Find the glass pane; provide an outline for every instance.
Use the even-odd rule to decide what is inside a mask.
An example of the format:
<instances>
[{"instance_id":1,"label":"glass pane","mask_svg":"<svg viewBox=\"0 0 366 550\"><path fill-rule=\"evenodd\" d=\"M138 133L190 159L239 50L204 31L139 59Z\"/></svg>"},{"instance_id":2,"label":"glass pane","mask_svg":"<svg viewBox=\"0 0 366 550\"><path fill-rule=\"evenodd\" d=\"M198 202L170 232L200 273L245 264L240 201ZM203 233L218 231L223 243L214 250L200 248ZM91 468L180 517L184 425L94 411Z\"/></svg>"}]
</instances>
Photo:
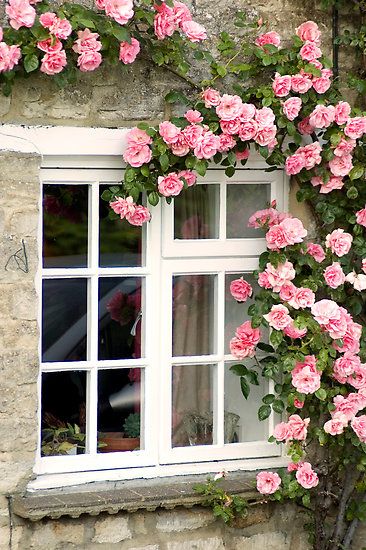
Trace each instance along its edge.
<instances>
[{"instance_id":1,"label":"glass pane","mask_svg":"<svg viewBox=\"0 0 366 550\"><path fill-rule=\"evenodd\" d=\"M85 453L86 413L86 371L66 371L42 374L42 396L41 419L41 456L73 455Z\"/></svg>"},{"instance_id":2,"label":"glass pane","mask_svg":"<svg viewBox=\"0 0 366 550\"><path fill-rule=\"evenodd\" d=\"M143 448L142 439L143 430L141 423L141 400L143 380L143 369L118 369L102 370L98 372L98 452L115 452L139 450Z\"/></svg>"},{"instance_id":3,"label":"glass pane","mask_svg":"<svg viewBox=\"0 0 366 550\"><path fill-rule=\"evenodd\" d=\"M197 445L208 445L213 444L213 390L215 366L211 365L185 365L185 366L173 366L172 395L172 446L177 447Z\"/></svg>"},{"instance_id":4,"label":"glass pane","mask_svg":"<svg viewBox=\"0 0 366 550\"><path fill-rule=\"evenodd\" d=\"M99 278L99 336L98 355L100 360L107 359L120 359L141 358L142 307L141 302L141 286L142 282L141 278L131 277L120 278L112 277Z\"/></svg>"},{"instance_id":5,"label":"glass pane","mask_svg":"<svg viewBox=\"0 0 366 550\"><path fill-rule=\"evenodd\" d=\"M215 320L216 312L215 308L216 280L216 275L181 275L173 277L173 356L194 356L211 354L215 352Z\"/></svg>"},{"instance_id":6,"label":"glass pane","mask_svg":"<svg viewBox=\"0 0 366 550\"><path fill-rule=\"evenodd\" d=\"M227 219L226 226L227 238L259 238L265 236L265 232L260 229L248 228L248 221L250 217L255 211L266 208L270 202L270 198L271 188L270 184L227 184Z\"/></svg>"},{"instance_id":7,"label":"glass pane","mask_svg":"<svg viewBox=\"0 0 366 550\"><path fill-rule=\"evenodd\" d=\"M230 286L231 282L243 276L244 280L251 284L253 289L253 297L259 289L252 274L246 273L237 273L233 274L226 274L225 277L225 353L230 354L230 341L234 336L237 327L249 319L248 313L248 308L254 301L249 297L246 302L237 302L232 296L230 292Z\"/></svg>"},{"instance_id":8,"label":"glass pane","mask_svg":"<svg viewBox=\"0 0 366 550\"><path fill-rule=\"evenodd\" d=\"M99 209L100 214L99 263L100 267L137 267L142 265L142 228L130 224L125 220L109 220L108 215L111 210L108 203L100 198ZM109 186L100 186L100 196L107 187Z\"/></svg>"},{"instance_id":9,"label":"glass pane","mask_svg":"<svg viewBox=\"0 0 366 550\"><path fill-rule=\"evenodd\" d=\"M88 225L88 185L55 185L45 184L43 188L43 264L44 268L67 267L87 267Z\"/></svg>"},{"instance_id":10,"label":"glass pane","mask_svg":"<svg viewBox=\"0 0 366 550\"><path fill-rule=\"evenodd\" d=\"M263 441L267 440L269 436L268 429L268 421L259 421L257 414L262 399L268 392L268 383L263 377L259 376L259 386L250 384L250 393L247 401L243 396L240 386L240 378L229 370L230 366L238 362L238 361L225 364L225 443L245 442L254 441ZM253 366L253 361L248 361L244 362L248 368Z\"/></svg>"},{"instance_id":11,"label":"glass pane","mask_svg":"<svg viewBox=\"0 0 366 550\"><path fill-rule=\"evenodd\" d=\"M45 279L42 283L43 292L42 303L42 358L43 362L54 361L77 361L86 360L87 320L87 279Z\"/></svg>"},{"instance_id":12,"label":"glass pane","mask_svg":"<svg viewBox=\"0 0 366 550\"><path fill-rule=\"evenodd\" d=\"M213 239L219 237L219 185L211 184L200 184L188 189L174 200L174 239Z\"/></svg>"}]
</instances>

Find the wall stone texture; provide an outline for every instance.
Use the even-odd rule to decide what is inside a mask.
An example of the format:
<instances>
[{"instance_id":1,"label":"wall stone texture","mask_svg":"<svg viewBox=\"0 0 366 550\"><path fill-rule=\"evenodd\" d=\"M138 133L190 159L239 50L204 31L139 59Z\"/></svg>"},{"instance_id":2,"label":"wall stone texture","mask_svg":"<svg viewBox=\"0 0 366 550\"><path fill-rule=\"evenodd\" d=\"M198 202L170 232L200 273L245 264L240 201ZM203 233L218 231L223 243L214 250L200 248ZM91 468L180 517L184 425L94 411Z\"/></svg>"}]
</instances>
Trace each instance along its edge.
<instances>
[{"instance_id":1,"label":"wall stone texture","mask_svg":"<svg viewBox=\"0 0 366 550\"><path fill-rule=\"evenodd\" d=\"M31 522L10 514L6 495L26 486L31 477L37 443L38 423L38 382L39 366L38 354L39 330L37 321L39 299L35 281L38 263L39 183L40 156L35 155L0 152L0 470L0 550L67 550L71 549L174 550L308 550L301 514L291 506L271 509L270 513L252 512L249 517L232 528L214 519L210 511L201 507L110 515L102 514L96 517L84 515L77 519L65 518ZM32 125L58 125L115 127L132 126L137 120L160 121L167 110L163 98L168 89L184 86L179 79L168 73L137 61L133 66L99 70L94 74L81 75L76 86L60 90L45 76L38 75L17 83L11 98L0 97L0 122L5 123ZM310 18L318 22L323 32L325 47L330 54L331 32L331 17L318 9L319 2L311 0L236 0L216 2L205 0L192 0L191 6L197 20L206 26L211 37L223 30L234 29L232 22L237 11L244 10L253 21L260 16L269 20L272 28L287 39L300 23ZM18 268L13 254L21 248L23 239L30 268L26 274ZM291 209L309 224L312 216L295 202L295 189L290 196ZM353 548L359 550L365 545L366 531L359 530ZM341 25L348 25L349 19L345 13ZM4 14L4 1L0 5L0 19ZM93 5L92 0L82 0L85 5Z\"/></svg>"}]
</instances>

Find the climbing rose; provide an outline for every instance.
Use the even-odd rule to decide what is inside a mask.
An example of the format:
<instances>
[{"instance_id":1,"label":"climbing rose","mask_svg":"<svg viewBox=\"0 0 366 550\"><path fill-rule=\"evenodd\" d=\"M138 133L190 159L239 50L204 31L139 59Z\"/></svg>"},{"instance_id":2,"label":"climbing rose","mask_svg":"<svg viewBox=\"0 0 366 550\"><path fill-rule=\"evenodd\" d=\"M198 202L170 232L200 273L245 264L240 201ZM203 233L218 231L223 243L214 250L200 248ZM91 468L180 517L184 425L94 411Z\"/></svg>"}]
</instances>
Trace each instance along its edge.
<instances>
[{"instance_id":1,"label":"climbing rose","mask_svg":"<svg viewBox=\"0 0 366 550\"><path fill-rule=\"evenodd\" d=\"M315 293L310 289L305 287L295 288L295 292L293 297L288 300L290 306L297 310L311 307L315 301Z\"/></svg>"},{"instance_id":2,"label":"climbing rose","mask_svg":"<svg viewBox=\"0 0 366 550\"><path fill-rule=\"evenodd\" d=\"M305 357L304 362L296 362L295 367L291 373L292 377L292 384L300 393L307 394L312 394L320 388L320 378L321 374L316 368L316 358L312 355Z\"/></svg>"},{"instance_id":3,"label":"climbing rose","mask_svg":"<svg viewBox=\"0 0 366 550\"><path fill-rule=\"evenodd\" d=\"M180 179L184 178L186 182L188 187L192 186L196 183L197 179L197 177L195 173L189 170L182 170L177 174Z\"/></svg>"},{"instance_id":4,"label":"climbing rose","mask_svg":"<svg viewBox=\"0 0 366 550\"><path fill-rule=\"evenodd\" d=\"M60 39L67 39L72 31L72 27L69 21L65 19L58 18L54 12L46 12L40 16L39 20L43 27L49 30L50 33Z\"/></svg>"},{"instance_id":5,"label":"climbing rose","mask_svg":"<svg viewBox=\"0 0 366 550\"><path fill-rule=\"evenodd\" d=\"M280 35L276 32L272 31L259 35L255 41L255 45L259 47L265 46L265 45L269 44L277 46L277 47L280 46L281 40Z\"/></svg>"},{"instance_id":6,"label":"climbing rose","mask_svg":"<svg viewBox=\"0 0 366 550\"><path fill-rule=\"evenodd\" d=\"M116 197L116 201L110 202L110 206L115 213L119 215L120 215L121 219L125 217L127 213L133 213L135 208L135 205L131 196L130 196L126 198L127 199L120 197Z\"/></svg>"},{"instance_id":7,"label":"climbing rose","mask_svg":"<svg viewBox=\"0 0 366 550\"><path fill-rule=\"evenodd\" d=\"M339 262L334 262L324 270L324 278L327 285L335 290L337 288L345 282L345 275L341 266Z\"/></svg>"},{"instance_id":8,"label":"climbing rose","mask_svg":"<svg viewBox=\"0 0 366 550\"><path fill-rule=\"evenodd\" d=\"M327 325L331 321L340 319L341 315L339 306L335 302L331 300L324 299L315 303L311 308L311 312L317 322L321 325Z\"/></svg>"},{"instance_id":9,"label":"climbing rose","mask_svg":"<svg viewBox=\"0 0 366 550\"><path fill-rule=\"evenodd\" d=\"M295 175L299 173L304 167L305 169L305 161L304 156L300 153L296 153L286 158L285 167L287 175Z\"/></svg>"},{"instance_id":10,"label":"climbing rose","mask_svg":"<svg viewBox=\"0 0 366 550\"><path fill-rule=\"evenodd\" d=\"M287 307L281 304L276 304L278 305L273 305L269 313L262 316L266 319L270 326L276 330L282 330L292 322L292 320L289 314L289 311Z\"/></svg>"},{"instance_id":11,"label":"climbing rose","mask_svg":"<svg viewBox=\"0 0 366 550\"><path fill-rule=\"evenodd\" d=\"M194 149L194 155L199 159L208 159L215 155L218 149L220 142L218 137L212 131L206 131L198 138L197 143Z\"/></svg>"},{"instance_id":12,"label":"climbing rose","mask_svg":"<svg viewBox=\"0 0 366 550\"><path fill-rule=\"evenodd\" d=\"M220 94L218 91L211 88L208 88L202 92L202 98L204 99L205 105L208 108L214 106L218 106L220 102L221 98Z\"/></svg>"},{"instance_id":13,"label":"climbing rose","mask_svg":"<svg viewBox=\"0 0 366 550\"><path fill-rule=\"evenodd\" d=\"M239 116L242 110L243 105L242 101L240 97L236 95L232 95L224 94L221 98L219 104L216 109L216 113L222 120L229 121L234 119Z\"/></svg>"},{"instance_id":14,"label":"climbing rose","mask_svg":"<svg viewBox=\"0 0 366 550\"><path fill-rule=\"evenodd\" d=\"M66 65L67 65L67 61L66 54L64 50L54 52L46 53L42 59L41 64L40 71L48 75L53 75L61 72Z\"/></svg>"},{"instance_id":15,"label":"climbing rose","mask_svg":"<svg viewBox=\"0 0 366 550\"><path fill-rule=\"evenodd\" d=\"M21 57L21 51L19 46L13 45L10 46L3 42L0 42L0 73L3 72L9 71L13 69L15 65L17 65Z\"/></svg>"},{"instance_id":16,"label":"climbing rose","mask_svg":"<svg viewBox=\"0 0 366 550\"><path fill-rule=\"evenodd\" d=\"M325 258L325 253L321 245L312 243L308 243L307 246L306 252L312 256L315 260L316 262L321 263Z\"/></svg>"},{"instance_id":17,"label":"climbing rose","mask_svg":"<svg viewBox=\"0 0 366 550\"><path fill-rule=\"evenodd\" d=\"M331 125L334 120L335 116L335 108L331 105L327 107L323 105L317 105L310 115L309 118L309 122L313 127L318 128L326 128Z\"/></svg>"},{"instance_id":18,"label":"climbing rose","mask_svg":"<svg viewBox=\"0 0 366 550\"><path fill-rule=\"evenodd\" d=\"M298 116L301 109L302 103L302 102L301 98L297 97L293 97L288 99L283 103L283 111L286 117L291 121L292 121Z\"/></svg>"},{"instance_id":19,"label":"climbing rose","mask_svg":"<svg viewBox=\"0 0 366 550\"><path fill-rule=\"evenodd\" d=\"M353 271L346 275L345 280L351 284L356 289L354 290L362 291L366 289L366 275L362 274L358 274L354 271Z\"/></svg>"},{"instance_id":20,"label":"climbing rose","mask_svg":"<svg viewBox=\"0 0 366 550\"><path fill-rule=\"evenodd\" d=\"M307 428L310 422L310 418L302 419L298 414L294 414L289 416L288 423L291 432L292 438L301 441L305 441L307 434Z\"/></svg>"},{"instance_id":21,"label":"climbing rose","mask_svg":"<svg viewBox=\"0 0 366 550\"><path fill-rule=\"evenodd\" d=\"M89 50L91 51L86 51L80 54L77 61L77 64L81 72L86 72L95 70L102 62L102 57L99 52L94 50Z\"/></svg>"},{"instance_id":22,"label":"climbing rose","mask_svg":"<svg viewBox=\"0 0 366 550\"><path fill-rule=\"evenodd\" d=\"M346 232L342 229L335 229L332 233L327 235L325 243L326 243L326 247L331 249L331 251L339 257L343 256L349 252L353 239L352 235Z\"/></svg>"},{"instance_id":23,"label":"climbing rose","mask_svg":"<svg viewBox=\"0 0 366 550\"><path fill-rule=\"evenodd\" d=\"M247 300L252 294L252 286L246 281L242 277L231 282L230 287L230 292L234 299L239 302L243 302Z\"/></svg>"},{"instance_id":24,"label":"climbing rose","mask_svg":"<svg viewBox=\"0 0 366 550\"><path fill-rule=\"evenodd\" d=\"M204 27L198 23L193 21L186 21L182 23L181 28L184 33L191 42L199 42L206 39L207 35L206 31Z\"/></svg>"},{"instance_id":25,"label":"climbing rose","mask_svg":"<svg viewBox=\"0 0 366 550\"><path fill-rule=\"evenodd\" d=\"M152 143L152 139L145 131L140 129L136 127L134 127L128 132L127 137L127 142L129 146L141 146L148 145Z\"/></svg>"},{"instance_id":26,"label":"climbing rose","mask_svg":"<svg viewBox=\"0 0 366 550\"><path fill-rule=\"evenodd\" d=\"M165 121L159 124L159 132L165 142L165 143L170 144L175 143L178 139L178 137L181 131L180 128L179 128L169 121Z\"/></svg>"},{"instance_id":27,"label":"climbing rose","mask_svg":"<svg viewBox=\"0 0 366 550\"><path fill-rule=\"evenodd\" d=\"M351 112L351 107L348 102L342 101L340 101L335 107L335 121L338 125L342 125L348 122L349 116Z\"/></svg>"},{"instance_id":28,"label":"climbing rose","mask_svg":"<svg viewBox=\"0 0 366 550\"><path fill-rule=\"evenodd\" d=\"M280 476L276 473L272 472L261 472L256 475L257 485L257 490L262 494L267 495L272 494L277 491L277 490L281 484L281 480Z\"/></svg>"},{"instance_id":29,"label":"climbing rose","mask_svg":"<svg viewBox=\"0 0 366 550\"><path fill-rule=\"evenodd\" d=\"M199 123L203 121L203 118L201 114L198 110L194 110L190 109L184 115L185 119L192 124Z\"/></svg>"},{"instance_id":30,"label":"climbing rose","mask_svg":"<svg viewBox=\"0 0 366 550\"><path fill-rule=\"evenodd\" d=\"M152 153L150 148L146 145L142 146L130 145L125 151L123 155L125 162L129 164L133 167L139 167L144 164L149 163L152 157Z\"/></svg>"},{"instance_id":31,"label":"climbing rose","mask_svg":"<svg viewBox=\"0 0 366 550\"><path fill-rule=\"evenodd\" d=\"M310 489L316 487L319 482L318 476L313 470L310 463L306 462L300 466L296 472L296 478L299 484L306 489Z\"/></svg>"},{"instance_id":32,"label":"climbing rose","mask_svg":"<svg viewBox=\"0 0 366 550\"><path fill-rule=\"evenodd\" d=\"M236 329L235 337L231 339L230 344L230 349L233 356L237 358L242 359L246 357L253 357L255 353L255 348L259 341L261 336L260 328L253 328L250 321L246 321Z\"/></svg>"},{"instance_id":33,"label":"climbing rose","mask_svg":"<svg viewBox=\"0 0 366 550\"><path fill-rule=\"evenodd\" d=\"M6 13L9 18L9 22L12 28L17 30L23 26L29 28L33 26L35 19L36 15L36 11L30 4L27 0L9 0L9 2L5 8Z\"/></svg>"},{"instance_id":34,"label":"climbing rose","mask_svg":"<svg viewBox=\"0 0 366 550\"><path fill-rule=\"evenodd\" d=\"M356 141L351 139L346 139L342 137L339 143L335 149L333 151L335 155L341 157L350 153L352 153L353 149L356 147Z\"/></svg>"},{"instance_id":35,"label":"climbing rose","mask_svg":"<svg viewBox=\"0 0 366 550\"><path fill-rule=\"evenodd\" d=\"M275 268L271 263L267 263L265 272L267 276L267 280L270 288L271 286L274 292L279 292L284 285L293 279L294 279L296 274L292 263L287 260L284 264L280 264Z\"/></svg>"},{"instance_id":36,"label":"climbing rose","mask_svg":"<svg viewBox=\"0 0 366 550\"><path fill-rule=\"evenodd\" d=\"M313 78L312 83L312 85L315 91L320 94L323 94L330 88L331 84L331 80L328 78L323 76L318 78Z\"/></svg>"},{"instance_id":37,"label":"climbing rose","mask_svg":"<svg viewBox=\"0 0 366 550\"><path fill-rule=\"evenodd\" d=\"M338 156L334 157L329 163L330 170L334 176L342 177L348 175L353 168L352 157L349 153L340 157Z\"/></svg>"},{"instance_id":38,"label":"climbing rose","mask_svg":"<svg viewBox=\"0 0 366 550\"><path fill-rule=\"evenodd\" d=\"M307 92L312 86L312 81L308 76L300 74L296 74L296 75L291 76L291 88L294 92L303 94Z\"/></svg>"},{"instance_id":39,"label":"climbing rose","mask_svg":"<svg viewBox=\"0 0 366 550\"><path fill-rule=\"evenodd\" d=\"M105 0L105 4L104 8L107 15L113 18L118 24L124 25L132 18L134 14L133 7L133 0Z\"/></svg>"},{"instance_id":40,"label":"climbing rose","mask_svg":"<svg viewBox=\"0 0 366 550\"><path fill-rule=\"evenodd\" d=\"M145 207L141 205L135 205L135 208L133 212L128 212L126 215L126 219L131 225L138 226L142 226L144 222L145 223L150 220L151 216L149 210Z\"/></svg>"},{"instance_id":41,"label":"climbing rose","mask_svg":"<svg viewBox=\"0 0 366 550\"><path fill-rule=\"evenodd\" d=\"M86 51L91 51L89 50L98 51L101 49L102 45L99 40L99 34L91 32L88 28L78 32L78 39L74 43L72 48L76 53L80 54Z\"/></svg>"},{"instance_id":42,"label":"climbing rose","mask_svg":"<svg viewBox=\"0 0 366 550\"><path fill-rule=\"evenodd\" d=\"M293 339L301 338L306 335L307 331L307 329L306 328L300 329L296 328L293 321L287 326L285 327L284 331L285 335Z\"/></svg>"},{"instance_id":43,"label":"climbing rose","mask_svg":"<svg viewBox=\"0 0 366 550\"><path fill-rule=\"evenodd\" d=\"M319 47L318 48L314 42L307 41L301 48L299 53L302 59L306 61L311 62L321 57L322 53Z\"/></svg>"},{"instance_id":44,"label":"climbing rose","mask_svg":"<svg viewBox=\"0 0 366 550\"><path fill-rule=\"evenodd\" d=\"M363 226L366 227L366 204L365 207L362 209L356 212L356 219L358 224Z\"/></svg>"},{"instance_id":45,"label":"climbing rose","mask_svg":"<svg viewBox=\"0 0 366 550\"><path fill-rule=\"evenodd\" d=\"M125 42L121 42L120 45L119 56L119 60L126 64L130 64L134 62L137 56L140 51L140 44L138 40L132 37L131 39L131 43Z\"/></svg>"},{"instance_id":46,"label":"climbing rose","mask_svg":"<svg viewBox=\"0 0 366 550\"><path fill-rule=\"evenodd\" d=\"M160 193L166 197L179 195L179 194L183 188L183 181L179 178L177 174L172 172L165 176L158 176L158 188Z\"/></svg>"},{"instance_id":47,"label":"climbing rose","mask_svg":"<svg viewBox=\"0 0 366 550\"><path fill-rule=\"evenodd\" d=\"M282 76L277 73L276 73L274 81L272 85L273 90L276 96L279 97L284 97L288 95L291 89L291 76L288 75Z\"/></svg>"},{"instance_id":48,"label":"climbing rose","mask_svg":"<svg viewBox=\"0 0 366 550\"><path fill-rule=\"evenodd\" d=\"M348 119L346 126L344 130L345 135L353 139L357 139L361 138L366 131L366 117L356 117Z\"/></svg>"},{"instance_id":49,"label":"climbing rose","mask_svg":"<svg viewBox=\"0 0 366 550\"><path fill-rule=\"evenodd\" d=\"M351 422L351 426L353 430L356 434L360 440L361 442L366 443L366 415L361 415L361 416L353 418Z\"/></svg>"},{"instance_id":50,"label":"climbing rose","mask_svg":"<svg viewBox=\"0 0 366 550\"><path fill-rule=\"evenodd\" d=\"M303 23L296 29L296 33L303 42L309 41L318 43L320 39L321 33L319 30L318 25L312 21L308 21Z\"/></svg>"}]
</instances>

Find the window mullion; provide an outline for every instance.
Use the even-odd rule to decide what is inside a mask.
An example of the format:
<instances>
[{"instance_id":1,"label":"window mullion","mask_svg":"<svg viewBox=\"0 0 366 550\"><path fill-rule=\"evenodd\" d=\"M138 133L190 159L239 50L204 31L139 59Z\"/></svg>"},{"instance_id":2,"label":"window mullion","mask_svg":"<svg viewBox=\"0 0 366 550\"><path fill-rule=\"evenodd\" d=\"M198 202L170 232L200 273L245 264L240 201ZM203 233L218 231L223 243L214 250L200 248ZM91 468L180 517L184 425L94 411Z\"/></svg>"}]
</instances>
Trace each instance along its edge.
<instances>
[{"instance_id":1,"label":"window mullion","mask_svg":"<svg viewBox=\"0 0 366 550\"><path fill-rule=\"evenodd\" d=\"M223 361L225 344L225 332L224 328L225 322L225 271L218 272L217 281L217 292L216 315L216 327L217 353L220 358L217 367L216 378L217 384L215 400L216 406L215 414L216 418L216 442L219 446L224 444L224 370L225 366Z\"/></svg>"}]
</instances>

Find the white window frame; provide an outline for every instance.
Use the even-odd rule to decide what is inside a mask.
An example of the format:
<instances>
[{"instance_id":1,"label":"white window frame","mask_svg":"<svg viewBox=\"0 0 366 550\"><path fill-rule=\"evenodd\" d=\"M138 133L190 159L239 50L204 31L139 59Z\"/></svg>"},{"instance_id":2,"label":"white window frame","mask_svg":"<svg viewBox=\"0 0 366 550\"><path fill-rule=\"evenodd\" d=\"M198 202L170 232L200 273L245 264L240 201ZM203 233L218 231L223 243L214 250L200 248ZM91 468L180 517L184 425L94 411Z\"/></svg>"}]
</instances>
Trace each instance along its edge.
<instances>
[{"instance_id":1,"label":"white window frame","mask_svg":"<svg viewBox=\"0 0 366 550\"><path fill-rule=\"evenodd\" d=\"M231 239L225 242L221 227L220 239L197 241L173 241L172 207L165 204L162 208L153 208L153 220L146 229L148 242L162 250L162 260L152 253L143 268L98 268L99 275L111 276L146 275L147 314L151 316L153 311L163 320L157 339L150 337L146 344L146 360L114 361L97 362L102 367L144 366L146 371L145 386L150 388L150 396L146 395L146 407L150 407L154 393L159 396L160 407L148 415L149 428L143 451L100 454L96 453L96 409L88 418L90 430L94 431L94 438L89 435L87 444L91 455L40 457L39 449L34 471L38 477L29 484L30 490L108 479L129 479L139 477L153 477L215 472L221 469L232 470L251 470L260 468L281 466L287 463L281 446L264 441L223 445L223 426L216 435L217 444L208 446L169 448L171 426L167 422L164 436L158 441L158 429L160 418L171 418L171 387L169 378L172 361L171 348L166 339L167 333L171 339L171 298L167 291L162 303L152 290L160 279L169 289L172 274L183 273L217 273L221 296L218 306L218 315L224 315L223 282L225 273L249 272L256 268L258 255L265 249L265 239L245 239L246 257L239 257L243 246L243 239ZM66 183L65 177L75 182L97 182L100 178L110 181L122 179L121 152L125 146L126 129L118 130L79 128L29 128L5 125L0 129L0 149L42 153L42 181ZM265 172L266 163L254 152L245 168L239 169L229 183L243 183L242 178L253 183L271 183L271 199L277 199L278 208L287 209L288 180L283 171ZM219 421L223 420L223 401L224 361L233 360L232 356L224 354L224 334L219 332L216 354L199 361L203 363L216 363L218 371L218 401L215 405ZM90 248L92 263L89 268L60 270L48 269L46 276L92 276L91 285L97 285L97 263L96 248ZM165 380L161 387L151 365L165 363L171 366L160 377ZM223 182L224 172L216 169L210 172L208 181L218 183ZM94 369L88 389L89 398L96 398L96 369ZM43 365L43 372L66 370L65 364L50 363ZM98 321L97 305L91 311L88 321L93 331ZM89 362L70 362L66 367L71 370L87 369ZM93 341L89 351L90 362L95 360L97 343ZM39 294L41 289L42 271L40 267L35 280ZM174 363L194 363L195 358L173 358ZM93 226L91 242L98 241L97 228ZM94 196L92 216L98 215ZM195 256L203 255L192 260L192 244ZM166 237L162 243L161 226ZM40 226L40 259L42 242ZM274 421L272 416L269 421L271 427ZM81 166L83 170L71 171ZM39 426L41 412L39 407ZM146 323L153 322L151 317Z\"/></svg>"}]
</instances>

